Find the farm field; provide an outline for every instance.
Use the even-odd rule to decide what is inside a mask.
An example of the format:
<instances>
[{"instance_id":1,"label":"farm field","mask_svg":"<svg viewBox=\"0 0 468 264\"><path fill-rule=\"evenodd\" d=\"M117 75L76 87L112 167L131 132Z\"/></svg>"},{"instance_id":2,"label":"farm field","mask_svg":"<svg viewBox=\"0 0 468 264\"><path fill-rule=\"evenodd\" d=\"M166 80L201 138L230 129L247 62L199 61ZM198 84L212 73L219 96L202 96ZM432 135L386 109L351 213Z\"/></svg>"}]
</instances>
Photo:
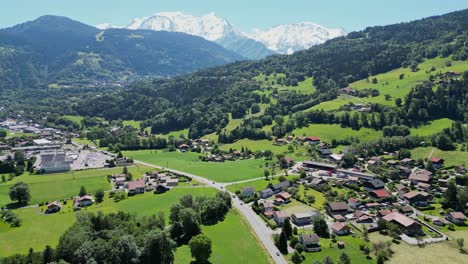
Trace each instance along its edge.
<instances>
[{"instance_id":1,"label":"farm field","mask_svg":"<svg viewBox=\"0 0 468 264\"><path fill-rule=\"evenodd\" d=\"M173 152L166 152L146 150L141 150L139 151L124 151L123 155L134 159L164 167L195 174L215 181L224 182L231 182L250 179L259 177L263 177L263 169L265 161L260 159L255 159L232 161L228 161L220 163L208 162L203 162L198 159L200 154L191 152L183 153L177 151Z\"/></svg>"},{"instance_id":2,"label":"farm field","mask_svg":"<svg viewBox=\"0 0 468 264\"><path fill-rule=\"evenodd\" d=\"M121 124L125 127L126 126L130 126L138 130L140 130L140 123L141 123L140 121L130 120L125 120L121 122L123 123Z\"/></svg>"},{"instance_id":3,"label":"farm field","mask_svg":"<svg viewBox=\"0 0 468 264\"><path fill-rule=\"evenodd\" d=\"M257 240L249 225L237 211L231 210L227 215L224 221L213 226L203 226L202 230L212 241L212 255L209 261L213 264L223 263L232 264L242 263L253 264L273 263L269 256L267 255L265 250ZM193 260L190 255L189 247L185 245L177 249L175 256L175 264L186 264Z\"/></svg>"},{"instance_id":4,"label":"farm field","mask_svg":"<svg viewBox=\"0 0 468 264\"><path fill-rule=\"evenodd\" d=\"M51 215L44 215L40 214L33 208L16 209L15 211L23 221L22 226L18 228L12 228L8 227L4 228L0 228L0 256L6 256L18 253L26 253L31 246L35 250L42 250L47 245L56 246L61 234L75 222L75 213L72 212L70 200L67 204L61 212ZM214 195L217 191L213 188L176 188L164 194L158 195L151 193L130 197L125 200L115 203L111 198L106 198L103 203L89 207L84 211L95 212L101 211L105 213L109 213L121 211L143 215L150 215L162 210L168 219L170 206L182 196L186 194L192 194L193 196L208 195Z\"/></svg>"},{"instance_id":5,"label":"farm field","mask_svg":"<svg viewBox=\"0 0 468 264\"><path fill-rule=\"evenodd\" d=\"M258 140L242 139L235 142L234 143L221 145L221 148L224 150L234 149L239 150L243 147L255 152L256 151L270 150L276 154L277 153L282 153L288 151L288 146L284 145L283 146L279 146L273 145L273 141L266 140Z\"/></svg>"},{"instance_id":6,"label":"farm field","mask_svg":"<svg viewBox=\"0 0 468 264\"><path fill-rule=\"evenodd\" d=\"M309 110L318 110L331 111L338 110L340 107L345 105L351 102L354 103L360 103L359 99L356 97L354 97L346 95L340 95L339 97L333 100L329 101L322 102L319 104L312 107L307 110L303 111L305 112Z\"/></svg>"},{"instance_id":7,"label":"farm field","mask_svg":"<svg viewBox=\"0 0 468 264\"><path fill-rule=\"evenodd\" d=\"M400 244L392 244L391 248L395 253L388 262L392 264L403 263L407 263L409 259L414 264L427 264L450 263L466 263L467 257L466 255L461 254L456 246L456 242L452 240L452 241L430 244L423 246L425 247L420 248L416 246L411 246L402 241ZM382 236L376 233L372 233L370 236L371 241L383 241L390 240L390 238Z\"/></svg>"},{"instance_id":8,"label":"farm field","mask_svg":"<svg viewBox=\"0 0 468 264\"><path fill-rule=\"evenodd\" d=\"M30 204L35 204L45 202L49 202L54 200L68 198L77 195L81 186L85 186L86 190L91 193L96 192L98 189L109 190L111 187L105 176L122 172L122 167L109 169L98 169L78 171L72 171L64 173L37 175L24 174L4 183L0 183L0 204L5 205L12 202L8 196L9 189L14 183L22 181L28 184L31 194L31 199ZM128 168L135 178L137 178L147 171L152 171L151 168L140 166L132 166Z\"/></svg>"},{"instance_id":9,"label":"farm field","mask_svg":"<svg viewBox=\"0 0 468 264\"><path fill-rule=\"evenodd\" d=\"M81 125L81 121L85 118L82 116L73 116L69 115L67 116L63 116L63 117L80 125Z\"/></svg>"},{"instance_id":10,"label":"farm field","mask_svg":"<svg viewBox=\"0 0 468 264\"><path fill-rule=\"evenodd\" d=\"M283 77L284 79L285 75L281 73L277 73L275 78L275 74L271 74L267 76L263 74L260 75L255 77L254 79L261 82L262 83L262 87L269 87L278 89L279 92L289 90L293 90L297 92L311 94L315 92L316 90L315 86L313 84L313 78L307 78L303 81L299 82L297 86L290 86L282 85L278 84L278 79Z\"/></svg>"},{"instance_id":11,"label":"farm field","mask_svg":"<svg viewBox=\"0 0 468 264\"><path fill-rule=\"evenodd\" d=\"M352 137L355 137L362 141L368 140L380 137L382 135L381 131L377 131L372 129L366 128L362 128L359 130L353 130L350 128L343 128L337 124L312 124L307 127L294 129L292 133L297 136L307 135L310 136L318 136L322 140L330 143L333 139L340 140Z\"/></svg>"},{"instance_id":12,"label":"farm field","mask_svg":"<svg viewBox=\"0 0 468 264\"><path fill-rule=\"evenodd\" d=\"M461 165L468 166L468 152L458 151L444 151L437 149L435 149L432 155L432 156L442 158L445 160L444 166L456 166ZM417 159L421 158L424 159L428 157L428 156L431 152L433 148L434 147L421 147L411 150L412 156L413 159Z\"/></svg>"},{"instance_id":13,"label":"farm field","mask_svg":"<svg viewBox=\"0 0 468 264\"><path fill-rule=\"evenodd\" d=\"M441 131L445 128L449 128L451 127L453 122L452 120L447 118L442 118L444 119L439 119L431 121L430 124L425 125L417 128L411 128L411 135L429 136L433 134L437 133Z\"/></svg>"},{"instance_id":14,"label":"farm field","mask_svg":"<svg viewBox=\"0 0 468 264\"><path fill-rule=\"evenodd\" d=\"M238 191L237 190L241 191L243 187L251 186L254 187L257 192L264 189L268 186L269 183L275 184L279 182L276 178L268 180L262 179L261 179L253 181L239 183L227 185L226 187L229 191L234 192Z\"/></svg>"}]
</instances>

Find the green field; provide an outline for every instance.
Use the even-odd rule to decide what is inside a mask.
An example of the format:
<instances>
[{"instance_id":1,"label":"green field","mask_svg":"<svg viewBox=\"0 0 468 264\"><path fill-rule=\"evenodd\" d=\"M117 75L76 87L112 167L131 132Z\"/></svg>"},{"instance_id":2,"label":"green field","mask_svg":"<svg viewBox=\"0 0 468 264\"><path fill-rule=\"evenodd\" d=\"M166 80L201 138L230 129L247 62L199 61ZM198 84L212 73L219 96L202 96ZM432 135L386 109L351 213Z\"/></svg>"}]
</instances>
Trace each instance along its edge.
<instances>
[{"instance_id":1,"label":"green field","mask_svg":"<svg viewBox=\"0 0 468 264\"><path fill-rule=\"evenodd\" d=\"M356 89L374 88L380 90L380 95L376 97L365 98L361 99L366 102L378 103L390 105L394 105L394 98L399 98L403 99L406 94L416 85L429 79L430 74L444 73L448 71L463 71L468 70L468 62L464 61L451 61L452 66L448 67L445 66L445 62L451 59L445 58L436 58L432 59L428 59L418 65L419 71L413 73L410 68L401 68L385 73L374 76L371 78L378 78L378 83L374 84L370 82L371 77L368 79L358 81L351 84L349 86ZM390 101L385 100L385 94L389 94L392 98ZM405 78L401 79L399 78L400 74L405 74ZM435 67L435 71L430 71L433 66Z\"/></svg>"},{"instance_id":2,"label":"green field","mask_svg":"<svg viewBox=\"0 0 468 264\"><path fill-rule=\"evenodd\" d=\"M126 120L122 121L122 123L123 127L130 126L134 128L139 131L140 129L140 123L141 123L140 121L130 120Z\"/></svg>"},{"instance_id":3,"label":"green field","mask_svg":"<svg viewBox=\"0 0 468 264\"><path fill-rule=\"evenodd\" d=\"M332 139L340 140L352 137L357 137L362 141L374 139L382 136L381 131L377 131L372 129L366 128L362 128L359 130L353 130L350 128L343 128L337 124L312 124L307 127L294 129L292 133L297 136L307 135L308 136L318 136L323 141L330 143Z\"/></svg>"},{"instance_id":4,"label":"green field","mask_svg":"<svg viewBox=\"0 0 468 264\"><path fill-rule=\"evenodd\" d=\"M234 192L238 191L237 190L241 191L243 187L251 186L254 187L255 191L257 192L264 189L268 186L269 183L275 184L279 182L278 181L277 179L273 179L268 181L264 179L260 179L258 180L252 181L239 183L227 185L226 187L229 191Z\"/></svg>"},{"instance_id":5,"label":"green field","mask_svg":"<svg viewBox=\"0 0 468 264\"><path fill-rule=\"evenodd\" d=\"M218 263L223 264L252 263L250 264L273 263L271 259L258 241L255 235L246 221L237 211L231 210L224 221L213 226L203 226L202 230L212 241L212 255L209 261L214 264ZM193 260L190 255L190 251L188 246L183 246L178 248L175 255L176 259L175 264L184 264L189 263Z\"/></svg>"},{"instance_id":6,"label":"green field","mask_svg":"<svg viewBox=\"0 0 468 264\"><path fill-rule=\"evenodd\" d=\"M262 83L262 88L269 87L278 89L279 92L288 90L303 93L311 94L315 92L316 88L313 84L313 78L307 78L303 81L302 82L298 82L298 86L293 86L279 85L277 81L278 81L279 78L284 78L285 74L281 73L277 73L275 78L275 74L271 74L267 76L263 74L260 75L255 77L254 79Z\"/></svg>"},{"instance_id":7,"label":"green field","mask_svg":"<svg viewBox=\"0 0 468 264\"><path fill-rule=\"evenodd\" d=\"M429 244L423 247L411 246L404 242L397 244L393 243L391 247L395 253L389 261L390 264L409 263L409 261L414 264L428 264L451 263L466 263L468 258L465 254L461 254L456 246L456 242L452 239L451 241ZM386 241L391 240L391 238L380 235L376 231L370 235L372 242L377 241ZM463 231L457 231L458 233Z\"/></svg>"},{"instance_id":8,"label":"green field","mask_svg":"<svg viewBox=\"0 0 468 264\"><path fill-rule=\"evenodd\" d=\"M444 151L437 149L435 149L435 150L432 155L432 156L442 158L445 160L444 165L447 166L456 166L461 165L468 166L468 152L458 151ZM431 152L433 148L431 147L422 147L411 150L412 156L413 159L417 159L421 158L423 159L428 158L428 157Z\"/></svg>"},{"instance_id":9,"label":"green field","mask_svg":"<svg viewBox=\"0 0 468 264\"><path fill-rule=\"evenodd\" d=\"M444 119L439 119L431 121L430 124L425 125L417 128L412 128L411 130L411 135L429 136L433 134L437 133L441 131L445 128L449 128L451 127L453 122L452 120L447 118L442 118Z\"/></svg>"},{"instance_id":10,"label":"green field","mask_svg":"<svg viewBox=\"0 0 468 264\"><path fill-rule=\"evenodd\" d=\"M32 175L26 174L16 177L11 181L0 183L0 204L7 205L5 204L11 203L8 193L11 186L17 182L22 181L28 184L31 194L31 199L30 204L35 204L44 202L48 202L59 199L69 198L78 194L81 186L85 186L86 190L91 193L95 192L99 189L108 190L111 188L106 176L122 172L122 168L115 168L111 169L105 169L76 171L72 171L65 173L38 175ZM135 177L138 177L147 171L153 170L150 168L139 166L133 166L128 169Z\"/></svg>"},{"instance_id":11,"label":"green field","mask_svg":"<svg viewBox=\"0 0 468 264\"><path fill-rule=\"evenodd\" d=\"M310 110L318 110L331 111L338 110L340 107L350 103L360 103L359 99L358 98L346 95L340 95L339 97L333 100L329 101L321 102L321 103L310 108Z\"/></svg>"},{"instance_id":12,"label":"green field","mask_svg":"<svg viewBox=\"0 0 468 264\"><path fill-rule=\"evenodd\" d=\"M191 173L213 180L221 182L231 182L249 179L263 176L263 169L265 161L260 159L255 159L221 162L223 163L203 162L198 159L200 154L191 152L183 153L177 152L166 152L146 150L141 150L139 151L124 151L123 155L134 159L164 167Z\"/></svg>"},{"instance_id":13,"label":"green field","mask_svg":"<svg viewBox=\"0 0 468 264\"><path fill-rule=\"evenodd\" d=\"M67 116L63 116L63 117L80 125L81 125L81 121L85 118L82 116L73 116L69 115Z\"/></svg>"},{"instance_id":14,"label":"green field","mask_svg":"<svg viewBox=\"0 0 468 264\"><path fill-rule=\"evenodd\" d=\"M74 223L75 217L71 207L71 201L70 200L60 213L49 215L38 214L34 208L17 209L15 211L23 221L22 226L17 228L6 228L6 230L0 229L0 256L6 256L18 253L26 253L31 246L35 250L42 250L47 244L55 247L61 234ZM104 202L98 205L94 205L84 210L94 212L101 211L105 213L117 212L119 210L140 215L149 215L154 214L161 210L165 213L166 218L168 218L170 206L183 195L188 194L195 196L216 194L216 190L212 188L177 188L161 195L155 195L152 193L148 193L131 197L118 203L113 202L113 200L106 198Z\"/></svg>"},{"instance_id":15,"label":"green field","mask_svg":"<svg viewBox=\"0 0 468 264\"><path fill-rule=\"evenodd\" d=\"M243 148L241 147L247 148L252 151L258 151L268 150L268 149L275 153L282 153L288 151L288 146L284 145L283 146L279 146L273 145L273 141L266 140L256 140L242 139L235 142L234 143L221 145L222 150L227 150L231 149L240 150Z\"/></svg>"},{"instance_id":16,"label":"green field","mask_svg":"<svg viewBox=\"0 0 468 264\"><path fill-rule=\"evenodd\" d=\"M86 145L93 146L98 148L99 147L98 144L98 139L96 143L93 141L89 140L86 138L72 138L72 142L78 143L78 144L82 145Z\"/></svg>"}]
</instances>

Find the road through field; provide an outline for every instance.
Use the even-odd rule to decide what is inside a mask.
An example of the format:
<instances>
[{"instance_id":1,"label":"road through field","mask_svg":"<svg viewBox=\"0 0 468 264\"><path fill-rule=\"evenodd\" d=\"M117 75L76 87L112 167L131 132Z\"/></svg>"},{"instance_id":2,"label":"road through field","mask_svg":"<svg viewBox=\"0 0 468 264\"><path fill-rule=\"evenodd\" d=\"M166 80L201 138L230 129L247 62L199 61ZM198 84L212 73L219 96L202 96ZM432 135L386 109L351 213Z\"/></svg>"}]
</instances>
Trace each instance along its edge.
<instances>
[{"instance_id":1,"label":"road through field","mask_svg":"<svg viewBox=\"0 0 468 264\"><path fill-rule=\"evenodd\" d=\"M232 203L233 207L243 214L245 218L249 223L259 239L267 250L271 257L275 263L283 264L287 264L287 262L283 256L284 255L277 253L279 252L274 243L272 239L273 232L258 215L254 213L252 209L247 205L243 204L241 200L233 198ZM146 166L169 171L177 174L186 176L194 179L209 186L211 186L221 191L226 191L233 197L235 197L234 193L229 192L228 190L224 188L225 184L221 184L196 175L171 169L166 168L152 164L140 161L134 160L134 164L135 163Z\"/></svg>"}]
</instances>

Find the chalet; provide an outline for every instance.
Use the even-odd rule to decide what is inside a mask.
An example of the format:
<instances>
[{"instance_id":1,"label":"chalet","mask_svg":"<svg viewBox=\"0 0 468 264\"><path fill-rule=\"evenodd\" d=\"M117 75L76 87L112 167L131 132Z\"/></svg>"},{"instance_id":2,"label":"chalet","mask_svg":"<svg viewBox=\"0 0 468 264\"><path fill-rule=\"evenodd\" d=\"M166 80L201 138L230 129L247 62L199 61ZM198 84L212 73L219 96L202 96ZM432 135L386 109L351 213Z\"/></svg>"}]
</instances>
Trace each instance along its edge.
<instances>
[{"instance_id":1,"label":"chalet","mask_svg":"<svg viewBox=\"0 0 468 264\"><path fill-rule=\"evenodd\" d=\"M92 196L86 195L85 196L79 197L76 200L76 205L80 207L85 207L93 204L94 202L94 200Z\"/></svg>"},{"instance_id":2,"label":"chalet","mask_svg":"<svg viewBox=\"0 0 468 264\"><path fill-rule=\"evenodd\" d=\"M304 161L303 160L302 165L305 170L309 170L313 169L318 170L335 171L337 169L337 165L333 164L324 163L312 161Z\"/></svg>"},{"instance_id":3,"label":"chalet","mask_svg":"<svg viewBox=\"0 0 468 264\"><path fill-rule=\"evenodd\" d=\"M408 215L414 214L412 213L414 212L412 207L408 205L403 206L400 210L403 214Z\"/></svg>"},{"instance_id":4,"label":"chalet","mask_svg":"<svg viewBox=\"0 0 468 264\"><path fill-rule=\"evenodd\" d=\"M322 158L326 158L330 156L332 153L333 155L333 151L331 149L325 148L320 148L316 150L320 153L319 154Z\"/></svg>"},{"instance_id":5,"label":"chalet","mask_svg":"<svg viewBox=\"0 0 468 264\"><path fill-rule=\"evenodd\" d=\"M361 205L361 202L357 199L352 197L347 200L349 207L354 209Z\"/></svg>"},{"instance_id":6,"label":"chalet","mask_svg":"<svg viewBox=\"0 0 468 264\"><path fill-rule=\"evenodd\" d=\"M179 146L179 150L182 152L185 152L189 150L190 148L190 146L186 144L182 144Z\"/></svg>"},{"instance_id":7,"label":"chalet","mask_svg":"<svg viewBox=\"0 0 468 264\"><path fill-rule=\"evenodd\" d=\"M369 203L365 204L366 208L371 209L375 209L381 207L380 203L372 202L374 203Z\"/></svg>"},{"instance_id":8,"label":"chalet","mask_svg":"<svg viewBox=\"0 0 468 264\"><path fill-rule=\"evenodd\" d=\"M382 162L381 158L379 157L371 157L367 162L368 165L380 165Z\"/></svg>"},{"instance_id":9,"label":"chalet","mask_svg":"<svg viewBox=\"0 0 468 264\"><path fill-rule=\"evenodd\" d=\"M348 226L344 224L339 222L335 222L331 227L332 231L337 235L346 235L351 233L351 228Z\"/></svg>"},{"instance_id":10,"label":"chalet","mask_svg":"<svg viewBox=\"0 0 468 264\"><path fill-rule=\"evenodd\" d=\"M402 198L403 198L403 195L409 192L410 192L410 188L402 184L396 184L395 187L397 191L399 197Z\"/></svg>"},{"instance_id":11,"label":"chalet","mask_svg":"<svg viewBox=\"0 0 468 264\"><path fill-rule=\"evenodd\" d=\"M356 222L362 224L371 223L373 222L373 218L369 215L367 214L363 214L358 217L357 216Z\"/></svg>"},{"instance_id":12,"label":"chalet","mask_svg":"<svg viewBox=\"0 0 468 264\"><path fill-rule=\"evenodd\" d=\"M164 193L170 190L171 189L161 184L157 184L159 185L156 185L154 192L155 194L159 194Z\"/></svg>"},{"instance_id":13,"label":"chalet","mask_svg":"<svg viewBox=\"0 0 468 264\"><path fill-rule=\"evenodd\" d=\"M379 210L377 215L380 217L383 217L393 212L392 210L386 209L383 209Z\"/></svg>"},{"instance_id":14,"label":"chalet","mask_svg":"<svg viewBox=\"0 0 468 264\"><path fill-rule=\"evenodd\" d=\"M116 187L120 187L125 185L126 178L125 175L124 176L120 176L115 178L115 183Z\"/></svg>"},{"instance_id":15,"label":"chalet","mask_svg":"<svg viewBox=\"0 0 468 264\"><path fill-rule=\"evenodd\" d=\"M323 178L318 177L314 177L310 183L309 185L314 187L318 187L322 185L326 185L327 182L322 179Z\"/></svg>"},{"instance_id":16,"label":"chalet","mask_svg":"<svg viewBox=\"0 0 468 264\"><path fill-rule=\"evenodd\" d=\"M53 202L48 204L45 212L47 214L55 213L60 211L62 207L61 204L56 201Z\"/></svg>"},{"instance_id":17,"label":"chalet","mask_svg":"<svg viewBox=\"0 0 468 264\"><path fill-rule=\"evenodd\" d=\"M380 190L375 190L371 192L370 191L370 195L374 198L379 199L389 197L392 195L386 190L384 189L378 189Z\"/></svg>"},{"instance_id":18,"label":"chalet","mask_svg":"<svg viewBox=\"0 0 468 264\"><path fill-rule=\"evenodd\" d=\"M349 206L346 202L329 202L326 204L326 208L327 212L330 216L337 215L341 215L343 216L349 213L351 210Z\"/></svg>"},{"instance_id":19,"label":"chalet","mask_svg":"<svg viewBox=\"0 0 468 264\"><path fill-rule=\"evenodd\" d=\"M308 138L309 140L308 139L309 144L313 145L317 145L320 144L320 138L315 136L312 136Z\"/></svg>"},{"instance_id":20,"label":"chalet","mask_svg":"<svg viewBox=\"0 0 468 264\"><path fill-rule=\"evenodd\" d=\"M399 163L399 161L395 160L388 160L387 163L388 166L397 166Z\"/></svg>"},{"instance_id":21,"label":"chalet","mask_svg":"<svg viewBox=\"0 0 468 264\"><path fill-rule=\"evenodd\" d=\"M447 213L445 217L446 219L447 220L457 225L464 225L466 220L466 216L461 212L449 212L451 213Z\"/></svg>"},{"instance_id":22,"label":"chalet","mask_svg":"<svg viewBox=\"0 0 468 264\"><path fill-rule=\"evenodd\" d=\"M413 159L409 158L405 158L401 160L400 159L400 164L404 165L405 166L412 166L416 163L415 162Z\"/></svg>"},{"instance_id":23,"label":"chalet","mask_svg":"<svg viewBox=\"0 0 468 264\"><path fill-rule=\"evenodd\" d=\"M284 145L288 143L286 139L280 138L276 138L274 144L277 145Z\"/></svg>"},{"instance_id":24,"label":"chalet","mask_svg":"<svg viewBox=\"0 0 468 264\"><path fill-rule=\"evenodd\" d=\"M145 180L143 179L139 179L141 180L131 181L127 183L127 187L129 195L131 195L143 193L145 192Z\"/></svg>"},{"instance_id":25,"label":"chalet","mask_svg":"<svg viewBox=\"0 0 468 264\"><path fill-rule=\"evenodd\" d=\"M171 178L167 179L165 184L166 184L167 187L173 187L178 186L178 183L180 181L176 178Z\"/></svg>"},{"instance_id":26,"label":"chalet","mask_svg":"<svg viewBox=\"0 0 468 264\"><path fill-rule=\"evenodd\" d=\"M432 164L435 169L439 169L439 168L443 167L444 163L444 159L436 157L430 157L428 160L432 162Z\"/></svg>"},{"instance_id":27,"label":"chalet","mask_svg":"<svg viewBox=\"0 0 468 264\"><path fill-rule=\"evenodd\" d=\"M413 171L409 168L404 166L399 166L397 167L401 176L405 178L408 178L409 176L412 172Z\"/></svg>"},{"instance_id":28,"label":"chalet","mask_svg":"<svg viewBox=\"0 0 468 264\"><path fill-rule=\"evenodd\" d=\"M344 87L346 88L342 88L337 91L341 94L343 94L354 95L356 91L350 87Z\"/></svg>"},{"instance_id":29,"label":"chalet","mask_svg":"<svg viewBox=\"0 0 468 264\"><path fill-rule=\"evenodd\" d=\"M372 191L382 189L385 187L385 184L382 180L378 179L372 179L372 180L364 182L363 183L364 189L367 191Z\"/></svg>"},{"instance_id":30,"label":"chalet","mask_svg":"<svg viewBox=\"0 0 468 264\"><path fill-rule=\"evenodd\" d=\"M282 226L282 223L283 225L285 219L289 217L285 211L274 211L273 218L276 223L278 226Z\"/></svg>"},{"instance_id":31,"label":"chalet","mask_svg":"<svg viewBox=\"0 0 468 264\"><path fill-rule=\"evenodd\" d=\"M312 223L312 219L317 216L319 215L319 213L314 211L308 211L310 212L298 213L292 214L291 218L292 218L293 223L299 226L309 225Z\"/></svg>"},{"instance_id":32,"label":"chalet","mask_svg":"<svg viewBox=\"0 0 468 264\"><path fill-rule=\"evenodd\" d=\"M337 214L333 215L332 214L332 218L333 218L335 222L342 222L346 221L346 219L343 215Z\"/></svg>"},{"instance_id":33,"label":"chalet","mask_svg":"<svg viewBox=\"0 0 468 264\"><path fill-rule=\"evenodd\" d=\"M263 214L268 218L272 218L274 214L274 206L272 202L270 201L265 201L263 204L264 209Z\"/></svg>"},{"instance_id":34,"label":"chalet","mask_svg":"<svg viewBox=\"0 0 468 264\"><path fill-rule=\"evenodd\" d=\"M299 237L299 244L300 242L303 246L305 251L308 252L317 252L321 250L320 243L319 245L320 237L316 234L301 234Z\"/></svg>"},{"instance_id":35,"label":"chalet","mask_svg":"<svg viewBox=\"0 0 468 264\"><path fill-rule=\"evenodd\" d=\"M254 196L255 192L255 188L251 186L246 186L242 188L241 193L243 197L250 197Z\"/></svg>"},{"instance_id":36,"label":"chalet","mask_svg":"<svg viewBox=\"0 0 468 264\"><path fill-rule=\"evenodd\" d=\"M275 194L274 193L272 190L273 189L268 188L265 189L260 191L259 194L262 199L265 199L270 197Z\"/></svg>"},{"instance_id":37,"label":"chalet","mask_svg":"<svg viewBox=\"0 0 468 264\"><path fill-rule=\"evenodd\" d=\"M419 182L416 187L420 190L423 191L429 191L431 189L432 185L427 183L421 182Z\"/></svg>"},{"instance_id":38,"label":"chalet","mask_svg":"<svg viewBox=\"0 0 468 264\"><path fill-rule=\"evenodd\" d=\"M437 217L432 219L432 223L435 225L442 226L444 226L449 223L448 221L442 218Z\"/></svg>"},{"instance_id":39,"label":"chalet","mask_svg":"<svg viewBox=\"0 0 468 264\"><path fill-rule=\"evenodd\" d=\"M427 183L429 183L431 179L432 174L433 173L424 169L422 170L416 171L412 173L411 174L408 179L411 180L412 183L416 185L417 184L420 182Z\"/></svg>"},{"instance_id":40,"label":"chalet","mask_svg":"<svg viewBox=\"0 0 468 264\"><path fill-rule=\"evenodd\" d=\"M466 169L464 165L460 165L455 167L455 172L459 173L460 174L465 174L467 170Z\"/></svg>"},{"instance_id":41,"label":"chalet","mask_svg":"<svg viewBox=\"0 0 468 264\"><path fill-rule=\"evenodd\" d=\"M290 202L291 196L290 194L284 191L282 192L281 192L275 195L276 200L277 199L281 199L283 202L284 203L288 203Z\"/></svg>"},{"instance_id":42,"label":"chalet","mask_svg":"<svg viewBox=\"0 0 468 264\"><path fill-rule=\"evenodd\" d=\"M411 235L422 234L422 225L412 219L398 212L393 212L381 218L388 222L394 223L400 228L403 233L407 235Z\"/></svg>"},{"instance_id":43,"label":"chalet","mask_svg":"<svg viewBox=\"0 0 468 264\"><path fill-rule=\"evenodd\" d=\"M286 180L287 181L283 181L277 184L271 185L270 188L273 192L275 194L277 194L290 187L290 182Z\"/></svg>"},{"instance_id":44,"label":"chalet","mask_svg":"<svg viewBox=\"0 0 468 264\"><path fill-rule=\"evenodd\" d=\"M440 187L447 187L448 185L448 179L438 179L437 182Z\"/></svg>"},{"instance_id":45,"label":"chalet","mask_svg":"<svg viewBox=\"0 0 468 264\"><path fill-rule=\"evenodd\" d=\"M456 71L449 71L445 73L445 75L447 78L456 77L461 75L461 73Z\"/></svg>"}]
</instances>

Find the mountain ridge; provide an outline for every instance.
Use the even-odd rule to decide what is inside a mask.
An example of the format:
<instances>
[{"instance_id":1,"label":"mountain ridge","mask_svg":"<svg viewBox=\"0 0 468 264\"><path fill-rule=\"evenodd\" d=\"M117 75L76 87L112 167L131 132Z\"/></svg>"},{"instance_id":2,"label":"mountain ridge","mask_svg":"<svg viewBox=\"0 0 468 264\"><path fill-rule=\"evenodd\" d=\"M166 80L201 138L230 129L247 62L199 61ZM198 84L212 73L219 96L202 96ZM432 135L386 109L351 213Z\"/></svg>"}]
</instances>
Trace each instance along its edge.
<instances>
[{"instance_id":1,"label":"mountain ridge","mask_svg":"<svg viewBox=\"0 0 468 264\"><path fill-rule=\"evenodd\" d=\"M250 59L260 59L273 54L290 54L297 51L309 48L315 45L320 44L332 38L347 34L343 29L329 29L316 23L306 22L292 24L278 25L264 31L259 30L251 34L245 33L225 19L212 12L202 16L195 16L176 11L178 12L160 12L148 17L136 18L124 28L133 29L147 29L156 31L161 30L182 32L200 36L208 40L216 42L224 47ZM295 28L294 36L286 30L278 31L276 27L282 27ZM102 28L106 28L112 25L108 23L98 25Z\"/></svg>"}]
</instances>

